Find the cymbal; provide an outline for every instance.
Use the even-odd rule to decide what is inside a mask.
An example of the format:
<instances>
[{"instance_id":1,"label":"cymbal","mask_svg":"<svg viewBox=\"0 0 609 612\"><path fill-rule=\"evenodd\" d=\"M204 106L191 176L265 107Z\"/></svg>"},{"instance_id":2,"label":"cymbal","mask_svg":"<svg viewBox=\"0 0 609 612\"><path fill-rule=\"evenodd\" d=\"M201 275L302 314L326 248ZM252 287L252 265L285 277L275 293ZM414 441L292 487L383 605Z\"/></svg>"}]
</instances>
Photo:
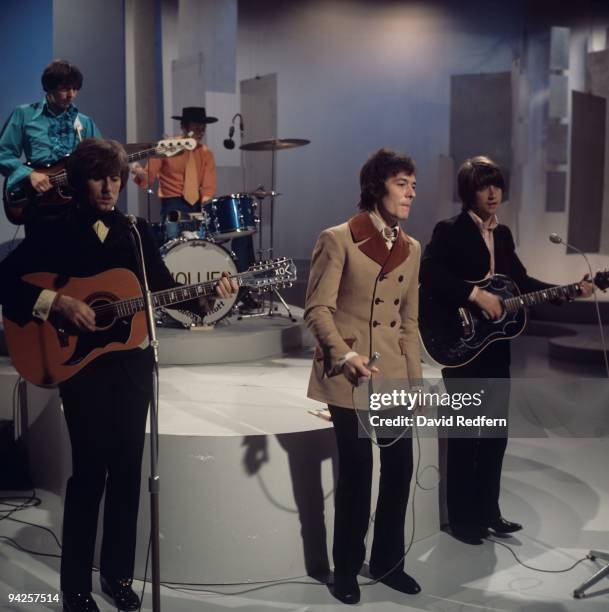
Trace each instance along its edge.
<instances>
[{"instance_id":1,"label":"cymbal","mask_svg":"<svg viewBox=\"0 0 609 612\"><path fill-rule=\"evenodd\" d=\"M270 197L276 197L282 195L282 193L271 190L258 189L247 193L246 195L252 196L258 199L262 199Z\"/></svg>"},{"instance_id":2,"label":"cymbal","mask_svg":"<svg viewBox=\"0 0 609 612\"><path fill-rule=\"evenodd\" d=\"M294 148L306 145L310 143L310 140L302 139L268 139L244 144L240 146L240 150L251 151L274 151Z\"/></svg>"}]
</instances>

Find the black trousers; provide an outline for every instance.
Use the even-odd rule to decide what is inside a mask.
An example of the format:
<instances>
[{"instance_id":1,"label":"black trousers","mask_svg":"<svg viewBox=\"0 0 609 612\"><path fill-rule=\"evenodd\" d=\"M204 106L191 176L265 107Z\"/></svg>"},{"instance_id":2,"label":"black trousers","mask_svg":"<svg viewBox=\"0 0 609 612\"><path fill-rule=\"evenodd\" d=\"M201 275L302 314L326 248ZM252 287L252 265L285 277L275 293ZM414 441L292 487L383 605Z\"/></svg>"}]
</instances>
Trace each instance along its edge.
<instances>
[{"instance_id":1,"label":"black trousers","mask_svg":"<svg viewBox=\"0 0 609 612\"><path fill-rule=\"evenodd\" d=\"M330 405L338 451L338 481L335 496L335 510L333 556L336 573L346 576L356 576L364 562L366 550L365 541L370 515L372 468L372 443L369 437L358 437L358 426L363 433L355 410ZM411 437L403 437L390 446L380 449L381 465L379 491L374 522L374 536L370 561L370 566L377 575L395 569L396 573L403 570L405 518L413 466ZM393 439L379 439L380 444L389 444ZM360 413L361 420L367 420L367 413Z\"/></svg>"},{"instance_id":2,"label":"black trousers","mask_svg":"<svg viewBox=\"0 0 609 612\"><path fill-rule=\"evenodd\" d=\"M468 437L449 437L447 441L447 469L446 478L448 519L451 527L464 528L485 525L501 516L499 502L502 465L507 443L507 429L500 429L490 433L478 435L471 430ZM460 368L444 369L442 373L447 391L451 393L467 391L474 392L484 389L486 398L479 413L491 417L509 417L508 411L510 392L509 352L502 346L495 347L491 346L470 364ZM508 344L499 341L497 345Z\"/></svg>"},{"instance_id":3,"label":"black trousers","mask_svg":"<svg viewBox=\"0 0 609 612\"><path fill-rule=\"evenodd\" d=\"M91 576L100 501L105 488L105 499L100 569L103 576L114 578L129 578L133 577L143 447L148 406L150 399L150 387L136 385L120 363L104 361L92 364L80 373L76 381L62 385L60 390L72 447L72 475L68 481L64 509L63 535L61 569L61 587L63 591L89 592L93 589Z\"/></svg>"}]
</instances>

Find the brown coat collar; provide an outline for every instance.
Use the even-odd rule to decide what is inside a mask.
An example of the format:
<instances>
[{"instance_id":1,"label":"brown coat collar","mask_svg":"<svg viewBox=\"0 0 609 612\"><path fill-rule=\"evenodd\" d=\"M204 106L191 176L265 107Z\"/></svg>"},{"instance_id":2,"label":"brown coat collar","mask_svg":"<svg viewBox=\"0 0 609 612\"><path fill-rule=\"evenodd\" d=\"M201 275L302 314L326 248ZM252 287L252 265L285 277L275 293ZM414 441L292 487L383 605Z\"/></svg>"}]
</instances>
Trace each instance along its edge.
<instances>
[{"instance_id":1,"label":"brown coat collar","mask_svg":"<svg viewBox=\"0 0 609 612\"><path fill-rule=\"evenodd\" d=\"M374 225L370 217L369 213L364 211L351 218L348 223L352 236L354 242L362 242L357 246L364 254L380 265L382 273L389 273L405 261L409 255L410 248L408 236L400 229L396 242L390 252L388 251L384 239Z\"/></svg>"}]
</instances>

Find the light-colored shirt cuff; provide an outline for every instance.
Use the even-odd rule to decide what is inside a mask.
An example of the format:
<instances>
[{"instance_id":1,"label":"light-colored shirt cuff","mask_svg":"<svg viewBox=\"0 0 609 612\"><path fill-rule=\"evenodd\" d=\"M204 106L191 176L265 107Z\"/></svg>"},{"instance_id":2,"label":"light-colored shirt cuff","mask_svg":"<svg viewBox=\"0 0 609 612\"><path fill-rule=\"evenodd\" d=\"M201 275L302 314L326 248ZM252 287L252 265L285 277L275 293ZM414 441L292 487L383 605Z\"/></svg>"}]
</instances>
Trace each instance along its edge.
<instances>
[{"instance_id":1,"label":"light-colored shirt cuff","mask_svg":"<svg viewBox=\"0 0 609 612\"><path fill-rule=\"evenodd\" d=\"M480 289L476 286L474 286L469 296L468 297L468 301L473 302L476 300L479 290Z\"/></svg>"},{"instance_id":2,"label":"light-colored shirt cuff","mask_svg":"<svg viewBox=\"0 0 609 612\"><path fill-rule=\"evenodd\" d=\"M32 314L35 317L46 322L50 314L52 305L57 295L57 293L51 290L43 289L33 307Z\"/></svg>"},{"instance_id":3,"label":"light-colored shirt cuff","mask_svg":"<svg viewBox=\"0 0 609 612\"><path fill-rule=\"evenodd\" d=\"M346 362L350 359L355 356L357 356L358 353L354 351L351 351L346 354L340 359L338 361L334 367L333 370L335 372L341 372Z\"/></svg>"}]
</instances>

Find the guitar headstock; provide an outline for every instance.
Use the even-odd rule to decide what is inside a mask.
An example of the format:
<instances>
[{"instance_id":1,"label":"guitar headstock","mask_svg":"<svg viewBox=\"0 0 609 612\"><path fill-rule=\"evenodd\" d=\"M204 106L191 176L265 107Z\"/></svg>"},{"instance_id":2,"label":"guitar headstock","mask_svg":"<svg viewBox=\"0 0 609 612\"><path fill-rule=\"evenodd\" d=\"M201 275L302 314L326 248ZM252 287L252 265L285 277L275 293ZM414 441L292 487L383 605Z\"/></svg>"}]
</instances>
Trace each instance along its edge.
<instances>
[{"instance_id":1,"label":"guitar headstock","mask_svg":"<svg viewBox=\"0 0 609 612\"><path fill-rule=\"evenodd\" d=\"M255 291L260 292L268 291L276 288L289 287L297 280L297 269L292 259L283 257L267 261L259 262L249 267L246 273L242 275L243 284Z\"/></svg>"},{"instance_id":2,"label":"guitar headstock","mask_svg":"<svg viewBox=\"0 0 609 612\"><path fill-rule=\"evenodd\" d=\"M197 145L195 138L177 137L175 138L169 138L158 141L155 147L155 155L170 157L187 150L191 151L195 149Z\"/></svg>"},{"instance_id":3,"label":"guitar headstock","mask_svg":"<svg viewBox=\"0 0 609 612\"><path fill-rule=\"evenodd\" d=\"M609 287L609 270L605 270L603 271L599 271L595 276L593 281L597 288L604 291Z\"/></svg>"}]
</instances>

